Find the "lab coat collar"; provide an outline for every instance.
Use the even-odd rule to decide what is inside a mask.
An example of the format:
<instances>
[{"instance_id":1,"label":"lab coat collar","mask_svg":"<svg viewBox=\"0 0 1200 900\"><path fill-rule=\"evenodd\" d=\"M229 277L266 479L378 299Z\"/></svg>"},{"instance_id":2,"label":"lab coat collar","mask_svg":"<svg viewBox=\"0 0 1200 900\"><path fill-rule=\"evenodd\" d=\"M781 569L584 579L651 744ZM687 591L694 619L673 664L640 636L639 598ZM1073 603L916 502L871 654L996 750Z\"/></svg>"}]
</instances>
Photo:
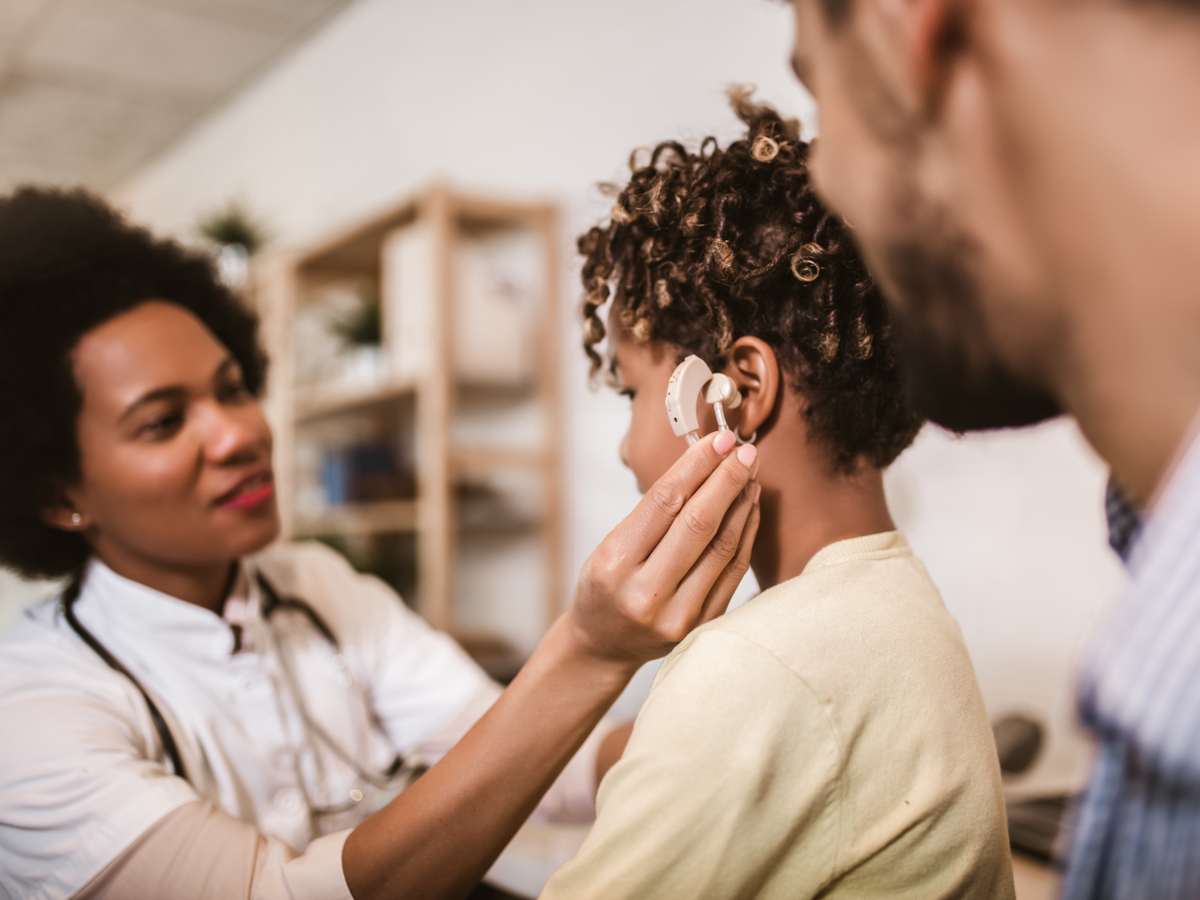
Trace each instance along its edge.
<instances>
[{"instance_id":1,"label":"lab coat collar","mask_svg":"<svg viewBox=\"0 0 1200 900\"><path fill-rule=\"evenodd\" d=\"M75 611L85 625L121 637L123 643L145 639L154 645L178 648L190 655L225 659L235 651L235 637L230 623L242 624L259 617L261 608L258 585L253 575L252 564L245 560L239 560L233 587L225 605L225 617L119 575L97 558L93 557L89 562Z\"/></svg>"}]
</instances>

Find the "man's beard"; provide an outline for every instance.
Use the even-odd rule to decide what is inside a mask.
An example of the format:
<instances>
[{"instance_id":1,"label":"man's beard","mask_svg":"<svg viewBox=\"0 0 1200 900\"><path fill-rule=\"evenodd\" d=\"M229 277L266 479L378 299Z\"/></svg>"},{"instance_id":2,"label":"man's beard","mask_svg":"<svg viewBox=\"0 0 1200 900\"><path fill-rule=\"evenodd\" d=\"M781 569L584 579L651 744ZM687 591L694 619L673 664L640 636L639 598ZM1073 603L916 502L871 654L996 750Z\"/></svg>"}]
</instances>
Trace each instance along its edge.
<instances>
[{"instance_id":1,"label":"man's beard","mask_svg":"<svg viewBox=\"0 0 1200 900\"><path fill-rule=\"evenodd\" d=\"M923 206L906 191L907 222L903 228L906 236L884 248L883 262L893 297L889 298L899 358L911 402L920 414L950 431L961 432L1031 425L1062 414L1058 401L1046 390L1013 373L996 352L984 314L979 277L972 270L973 247L965 237L956 235L943 215L917 212Z\"/></svg>"}]
</instances>

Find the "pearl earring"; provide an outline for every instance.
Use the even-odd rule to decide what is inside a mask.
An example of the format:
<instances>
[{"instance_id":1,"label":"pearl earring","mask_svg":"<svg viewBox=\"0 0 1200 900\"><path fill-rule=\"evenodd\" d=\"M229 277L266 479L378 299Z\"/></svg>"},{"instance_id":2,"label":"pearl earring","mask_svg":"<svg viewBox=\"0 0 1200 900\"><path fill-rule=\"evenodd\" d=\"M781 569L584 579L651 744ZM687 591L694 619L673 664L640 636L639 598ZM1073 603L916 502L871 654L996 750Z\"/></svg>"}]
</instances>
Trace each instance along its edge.
<instances>
[{"instance_id":1,"label":"pearl earring","mask_svg":"<svg viewBox=\"0 0 1200 900\"><path fill-rule=\"evenodd\" d=\"M82 516L77 512L71 514L71 521L73 525L78 526L82 523Z\"/></svg>"}]
</instances>

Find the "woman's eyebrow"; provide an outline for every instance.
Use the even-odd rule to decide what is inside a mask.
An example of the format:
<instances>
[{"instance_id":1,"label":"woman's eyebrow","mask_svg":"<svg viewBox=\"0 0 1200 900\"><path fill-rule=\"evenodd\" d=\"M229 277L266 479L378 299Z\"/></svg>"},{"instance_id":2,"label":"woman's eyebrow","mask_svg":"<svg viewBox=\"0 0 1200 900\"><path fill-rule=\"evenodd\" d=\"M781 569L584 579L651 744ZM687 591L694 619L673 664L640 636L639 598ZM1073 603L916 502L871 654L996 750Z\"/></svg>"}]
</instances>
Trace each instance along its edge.
<instances>
[{"instance_id":1,"label":"woman's eyebrow","mask_svg":"<svg viewBox=\"0 0 1200 900\"><path fill-rule=\"evenodd\" d=\"M166 386L148 392L140 397L126 408L118 421L124 421L132 416L144 406L156 402L186 398L188 391L182 386Z\"/></svg>"},{"instance_id":2,"label":"woman's eyebrow","mask_svg":"<svg viewBox=\"0 0 1200 900\"><path fill-rule=\"evenodd\" d=\"M134 415L139 409L148 404L163 401L175 401L187 398L189 392L187 388L181 385L171 385L151 390L140 397L126 408L118 421L123 421ZM216 368L211 379L213 383L217 383L229 370L238 364L232 356L226 356Z\"/></svg>"},{"instance_id":3,"label":"woman's eyebrow","mask_svg":"<svg viewBox=\"0 0 1200 900\"><path fill-rule=\"evenodd\" d=\"M237 367L237 361L231 356L227 355L216 368L211 379L213 383L217 383L228 374L230 370Z\"/></svg>"}]
</instances>

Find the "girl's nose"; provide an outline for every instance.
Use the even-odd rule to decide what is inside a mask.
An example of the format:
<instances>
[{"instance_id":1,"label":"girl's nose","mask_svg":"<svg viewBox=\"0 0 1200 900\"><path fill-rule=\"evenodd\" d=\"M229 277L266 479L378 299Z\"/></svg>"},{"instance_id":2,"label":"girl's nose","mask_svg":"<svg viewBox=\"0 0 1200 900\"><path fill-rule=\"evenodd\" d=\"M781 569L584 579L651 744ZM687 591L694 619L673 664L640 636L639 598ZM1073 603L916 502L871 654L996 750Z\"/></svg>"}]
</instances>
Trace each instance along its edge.
<instances>
[{"instance_id":1,"label":"girl's nose","mask_svg":"<svg viewBox=\"0 0 1200 900\"><path fill-rule=\"evenodd\" d=\"M629 433L627 430L621 441L619 448L619 453L621 461L627 468L632 468L629 457Z\"/></svg>"}]
</instances>

